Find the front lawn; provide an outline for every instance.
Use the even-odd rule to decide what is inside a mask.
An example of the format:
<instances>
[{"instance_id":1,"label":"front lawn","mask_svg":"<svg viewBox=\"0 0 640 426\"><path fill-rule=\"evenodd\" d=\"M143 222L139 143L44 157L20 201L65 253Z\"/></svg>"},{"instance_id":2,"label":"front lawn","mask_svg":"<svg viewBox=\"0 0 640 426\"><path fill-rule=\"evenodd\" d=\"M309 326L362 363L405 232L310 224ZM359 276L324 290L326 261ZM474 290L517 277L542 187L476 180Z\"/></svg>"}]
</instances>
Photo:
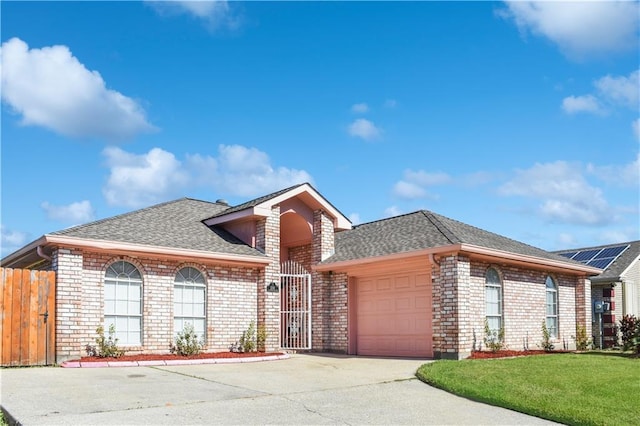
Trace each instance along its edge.
<instances>
[{"instance_id":1,"label":"front lawn","mask_svg":"<svg viewBox=\"0 0 640 426\"><path fill-rule=\"evenodd\" d=\"M582 354L554 354L503 359L447 361L438 361L421 366L416 374L419 379L431 385L470 399L506 408L569 425L640 425L640 358L634 358L619 353L590 352Z\"/></svg>"}]
</instances>

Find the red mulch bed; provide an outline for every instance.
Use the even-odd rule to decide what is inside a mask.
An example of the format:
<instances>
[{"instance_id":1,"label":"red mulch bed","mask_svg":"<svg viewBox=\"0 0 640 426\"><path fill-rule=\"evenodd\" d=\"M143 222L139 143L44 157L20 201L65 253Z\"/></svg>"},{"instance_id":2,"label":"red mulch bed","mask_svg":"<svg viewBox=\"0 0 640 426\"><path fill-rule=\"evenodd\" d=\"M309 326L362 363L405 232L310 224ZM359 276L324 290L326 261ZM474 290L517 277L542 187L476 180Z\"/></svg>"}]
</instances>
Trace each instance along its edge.
<instances>
[{"instance_id":1,"label":"red mulch bed","mask_svg":"<svg viewBox=\"0 0 640 426\"><path fill-rule=\"evenodd\" d=\"M256 357L282 355L284 354L281 352L250 352L246 353L228 352L217 352L213 353L201 353L196 355L186 356L182 356L174 354L148 354L124 355L118 358L110 357L83 357L72 361L76 362L94 362L117 361L145 361L168 360L197 359L228 358Z\"/></svg>"},{"instance_id":2,"label":"red mulch bed","mask_svg":"<svg viewBox=\"0 0 640 426\"><path fill-rule=\"evenodd\" d=\"M555 351L533 350L524 351L508 350L501 350L496 352L488 351L475 351L466 359L481 359L500 358L521 356L542 355L548 355L552 354L567 353L571 351Z\"/></svg>"}]
</instances>

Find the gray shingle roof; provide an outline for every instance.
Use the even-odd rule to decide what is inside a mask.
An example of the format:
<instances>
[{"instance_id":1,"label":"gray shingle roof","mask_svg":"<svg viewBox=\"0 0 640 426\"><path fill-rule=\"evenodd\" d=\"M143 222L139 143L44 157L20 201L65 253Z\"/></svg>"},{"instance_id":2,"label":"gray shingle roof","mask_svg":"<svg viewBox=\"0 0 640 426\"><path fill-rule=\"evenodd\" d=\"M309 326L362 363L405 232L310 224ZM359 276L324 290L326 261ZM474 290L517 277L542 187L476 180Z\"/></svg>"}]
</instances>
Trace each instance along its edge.
<instances>
[{"instance_id":1,"label":"gray shingle roof","mask_svg":"<svg viewBox=\"0 0 640 426\"><path fill-rule=\"evenodd\" d=\"M239 205L228 208L211 215L207 219L218 216L236 212L244 210L249 208L254 207L264 202L274 198L289 191L305 184L301 183L290 187L267 195L254 199Z\"/></svg>"},{"instance_id":2,"label":"gray shingle roof","mask_svg":"<svg viewBox=\"0 0 640 426\"><path fill-rule=\"evenodd\" d=\"M573 264L577 263L558 255L440 215L426 210L416 212L359 225L350 230L341 232L336 234L336 250L334 255L322 262L323 264L354 260L400 253L404 253L454 244L467 244L514 253Z\"/></svg>"},{"instance_id":3,"label":"gray shingle roof","mask_svg":"<svg viewBox=\"0 0 640 426\"><path fill-rule=\"evenodd\" d=\"M619 280L621 275L632 263L636 259L640 256L640 241L621 242L620 243L589 247L578 248L569 250L569 249L553 252L556 253L565 253L586 250L600 249L625 245L629 245L629 247L608 267L599 275L590 278L592 282L607 282Z\"/></svg>"},{"instance_id":4,"label":"gray shingle roof","mask_svg":"<svg viewBox=\"0 0 640 426\"><path fill-rule=\"evenodd\" d=\"M56 235L98 240L103 240L146 245L151 246L205 251L210 252L243 255L264 256L261 252L251 247L219 227L208 227L201 221L229 208L225 205L186 198L177 200L156 205L136 211L51 233L50 235Z\"/></svg>"}]
</instances>

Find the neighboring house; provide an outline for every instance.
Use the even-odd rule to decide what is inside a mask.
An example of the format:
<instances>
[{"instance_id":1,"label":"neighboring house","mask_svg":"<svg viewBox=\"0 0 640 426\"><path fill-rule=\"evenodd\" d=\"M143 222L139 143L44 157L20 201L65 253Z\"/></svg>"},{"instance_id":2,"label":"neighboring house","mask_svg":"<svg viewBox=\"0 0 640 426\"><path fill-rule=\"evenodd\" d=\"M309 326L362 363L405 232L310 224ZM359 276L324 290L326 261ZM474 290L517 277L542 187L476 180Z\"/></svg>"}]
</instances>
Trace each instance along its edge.
<instances>
[{"instance_id":1,"label":"neighboring house","mask_svg":"<svg viewBox=\"0 0 640 426\"><path fill-rule=\"evenodd\" d=\"M617 327L620 319L627 315L633 315L640 318L640 240L621 243L559 251L558 254L585 264L603 269L603 273L591 278L592 320L593 339L596 346L601 347L611 347L618 344L618 338Z\"/></svg>"},{"instance_id":2,"label":"neighboring house","mask_svg":"<svg viewBox=\"0 0 640 426\"><path fill-rule=\"evenodd\" d=\"M426 357L460 359L483 346L485 321L494 332L503 328L507 347L536 349L542 338L541 325L546 324L557 347L572 346L577 324L591 332L591 276L599 274L601 270L425 210L355 226L309 184L300 184L234 207L221 200L214 203L185 198L48 234L1 260L2 267L56 270L56 345L58 362L84 355L84 346L94 341L97 326L114 324L120 343L130 352L165 353L184 324L191 323L205 340L205 351L227 351L252 321L267 330L266 350L306 350L377 356Z\"/></svg>"}]
</instances>

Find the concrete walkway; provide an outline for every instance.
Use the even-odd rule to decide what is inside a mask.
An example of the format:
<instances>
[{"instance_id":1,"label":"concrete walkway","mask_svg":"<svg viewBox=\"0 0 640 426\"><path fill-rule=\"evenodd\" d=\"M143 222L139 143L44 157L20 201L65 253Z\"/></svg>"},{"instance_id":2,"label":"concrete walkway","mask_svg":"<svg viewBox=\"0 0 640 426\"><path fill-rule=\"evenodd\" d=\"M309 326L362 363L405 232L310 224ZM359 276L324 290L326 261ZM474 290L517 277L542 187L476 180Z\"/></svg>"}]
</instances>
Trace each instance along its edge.
<instances>
[{"instance_id":1,"label":"concrete walkway","mask_svg":"<svg viewBox=\"0 0 640 426\"><path fill-rule=\"evenodd\" d=\"M25 425L158 425L163 424L182 425L226 424L231 425L311 425L320 424L343 425L539 425L552 423L511 411L466 400L426 385L414 377L416 369L426 361L415 360L304 354L280 360L246 363L106 368L65 368L49 367L0 369L1 388L0 405L19 423Z\"/></svg>"}]
</instances>

